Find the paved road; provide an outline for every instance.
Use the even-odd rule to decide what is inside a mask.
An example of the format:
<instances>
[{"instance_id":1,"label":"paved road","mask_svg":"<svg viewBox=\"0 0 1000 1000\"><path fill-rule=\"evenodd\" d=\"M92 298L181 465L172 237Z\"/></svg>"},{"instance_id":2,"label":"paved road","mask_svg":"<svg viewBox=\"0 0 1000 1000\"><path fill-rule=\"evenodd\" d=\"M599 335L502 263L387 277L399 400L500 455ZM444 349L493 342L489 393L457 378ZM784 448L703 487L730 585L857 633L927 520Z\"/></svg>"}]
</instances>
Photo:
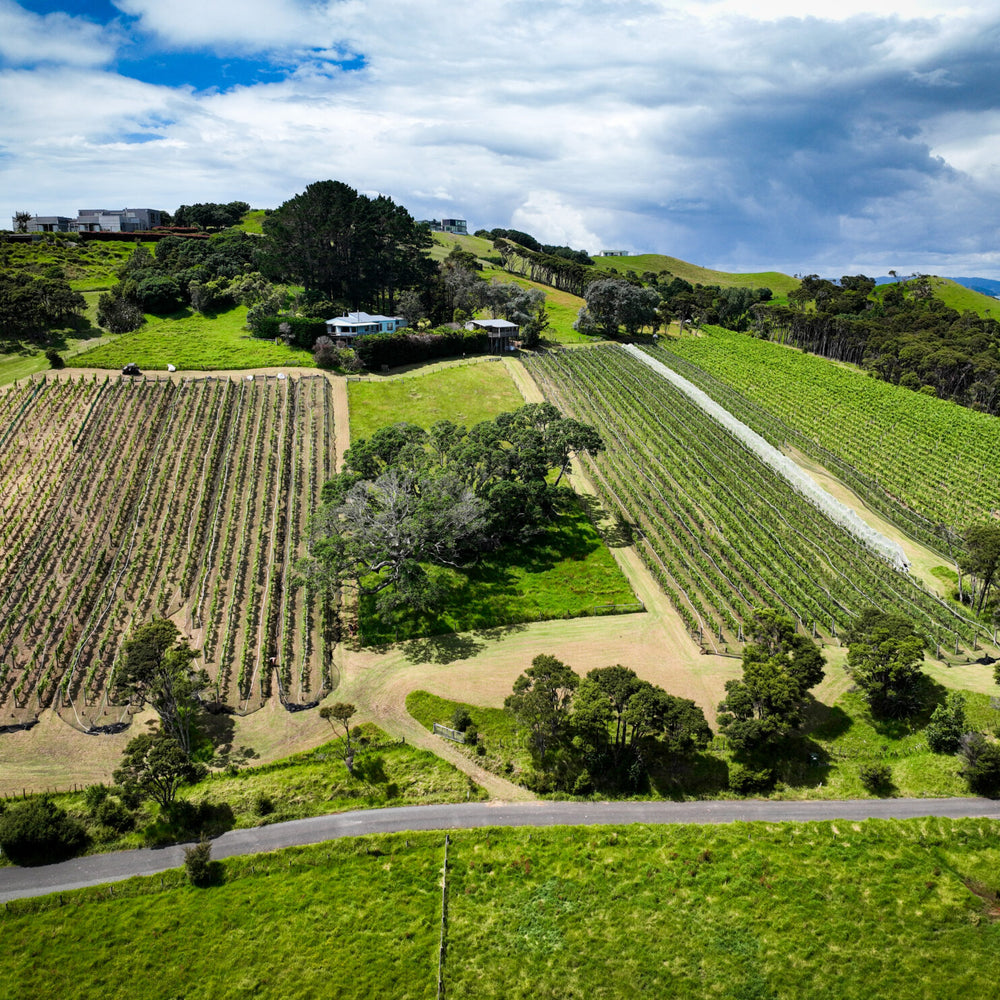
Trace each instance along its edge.
<instances>
[{"instance_id":1,"label":"paved road","mask_svg":"<svg viewBox=\"0 0 1000 1000\"><path fill-rule=\"evenodd\" d=\"M363 834L505 826L539 826L615 824L710 824L752 821L864 820L870 818L959 817L987 817L1000 820L1000 801L975 798L812 801L624 802L592 803L571 802L483 803L402 807L350 812L227 832L213 842L213 857L219 859ZM40 868L0 868L0 902L118 881L137 875L152 875L183 864L183 845L160 849L145 849L90 856Z\"/></svg>"}]
</instances>

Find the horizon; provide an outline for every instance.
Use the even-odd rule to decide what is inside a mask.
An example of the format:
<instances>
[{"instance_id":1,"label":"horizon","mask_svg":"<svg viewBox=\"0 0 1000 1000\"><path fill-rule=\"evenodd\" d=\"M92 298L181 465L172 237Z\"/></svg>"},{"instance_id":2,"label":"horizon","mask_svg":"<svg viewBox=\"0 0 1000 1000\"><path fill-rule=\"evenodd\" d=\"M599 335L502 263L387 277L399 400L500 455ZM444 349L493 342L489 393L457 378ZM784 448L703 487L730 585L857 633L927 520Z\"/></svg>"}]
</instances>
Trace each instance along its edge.
<instances>
[{"instance_id":1,"label":"horizon","mask_svg":"<svg viewBox=\"0 0 1000 1000\"><path fill-rule=\"evenodd\" d=\"M0 93L8 111L0 137L3 227L15 211L73 216L81 204L175 210L182 203L243 200L255 207L276 207L316 180L339 179L366 194L387 194L418 218L464 217L474 229L519 228L550 244L665 254L721 271L885 275L887 271L1000 278L994 219L1000 180L997 158L1000 13L982 2L951 9L940 0L882 5L876 14L854 0L793 5L787 0L623 3L559 0L539 11L518 0L456 11L422 0L372 0L368 3L294 0L220 0L209 8L189 0L163 5L150 0L0 0Z\"/></svg>"}]
</instances>

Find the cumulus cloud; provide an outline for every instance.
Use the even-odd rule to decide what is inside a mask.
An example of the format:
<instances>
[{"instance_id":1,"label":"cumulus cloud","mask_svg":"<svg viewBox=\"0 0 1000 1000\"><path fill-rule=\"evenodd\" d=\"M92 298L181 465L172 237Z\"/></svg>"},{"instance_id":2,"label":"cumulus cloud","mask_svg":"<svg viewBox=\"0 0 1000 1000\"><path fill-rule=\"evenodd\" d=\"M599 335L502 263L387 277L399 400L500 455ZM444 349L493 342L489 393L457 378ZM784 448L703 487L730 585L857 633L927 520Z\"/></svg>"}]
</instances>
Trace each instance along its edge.
<instances>
[{"instance_id":1,"label":"cumulus cloud","mask_svg":"<svg viewBox=\"0 0 1000 1000\"><path fill-rule=\"evenodd\" d=\"M170 209L182 202L238 198L275 206L314 180L331 177L394 197L419 217L466 216L475 228L514 225L552 243L661 251L706 265L745 270L776 266L792 271L921 267L927 259L995 273L994 236L987 224L1000 182L995 153L1000 118L994 83L1000 74L1000 17L977 6L949 11L929 0L871 14L853 2L799 4L720 0L683 3L605 0L502 0L457 6L430 0L220 0L217 4L116 0L123 22L104 27L53 14L66 31L89 32L107 59L113 32L128 30L132 49L150 43L158 60L178 59L178 80L186 53L239 53L273 60L276 72L266 83L218 84L209 90L148 84L53 52L52 64L0 71L0 102L9 110L0 129L0 188L19 204L59 190L76 202L147 203ZM0 15L38 26L43 20L1 0Z\"/></svg>"},{"instance_id":2,"label":"cumulus cloud","mask_svg":"<svg viewBox=\"0 0 1000 1000\"><path fill-rule=\"evenodd\" d=\"M13 66L36 65L41 62L85 66L103 65L112 59L115 51L114 33L102 26L62 12L39 15L26 10L10 0L0 0L0 62Z\"/></svg>"}]
</instances>

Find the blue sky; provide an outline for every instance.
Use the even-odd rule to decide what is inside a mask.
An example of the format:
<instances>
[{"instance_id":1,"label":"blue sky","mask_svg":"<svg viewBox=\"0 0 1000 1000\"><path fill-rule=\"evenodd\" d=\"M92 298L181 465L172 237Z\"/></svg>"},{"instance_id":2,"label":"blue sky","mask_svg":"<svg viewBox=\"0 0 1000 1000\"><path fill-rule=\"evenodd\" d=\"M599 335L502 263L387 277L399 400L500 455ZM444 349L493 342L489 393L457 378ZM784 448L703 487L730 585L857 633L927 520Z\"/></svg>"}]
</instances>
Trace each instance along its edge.
<instances>
[{"instance_id":1,"label":"blue sky","mask_svg":"<svg viewBox=\"0 0 1000 1000\"><path fill-rule=\"evenodd\" d=\"M0 0L0 224L16 210L72 215L79 207L175 207L184 202L245 200L257 207L276 206L314 180L333 178L402 202L417 217L465 216L473 227L516 226L548 241L596 250L657 251L725 270L884 274L888 270L1000 277L997 237L1000 187L1000 5L888 0L871 12L872 0L705 0L680 4L656 0L486 0L460 5L433 0L96 0Z\"/></svg>"}]
</instances>

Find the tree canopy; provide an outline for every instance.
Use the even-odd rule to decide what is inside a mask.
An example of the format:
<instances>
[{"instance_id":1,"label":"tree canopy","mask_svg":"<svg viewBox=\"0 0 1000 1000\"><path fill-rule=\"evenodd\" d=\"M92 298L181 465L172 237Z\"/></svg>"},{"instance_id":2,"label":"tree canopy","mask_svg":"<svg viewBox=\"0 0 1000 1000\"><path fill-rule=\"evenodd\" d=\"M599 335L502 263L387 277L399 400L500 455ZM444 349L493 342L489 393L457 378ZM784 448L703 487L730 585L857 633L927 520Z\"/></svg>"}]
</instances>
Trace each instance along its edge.
<instances>
[{"instance_id":1,"label":"tree canopy","mask_svg":"<svg viewBox=\"0 0 1000 1000\"><path fill-rule=\"evenodd\" d=\"M425 564L458 566L475 561L481 553L532 536L555 511L559 481L575 451L598 451L603 445L593 428L562 416L551 404L532 404L467 429L443 420L427 431L406 422L389 426L352 445L345 457L344 470L323 487L323 504L310 523L310 558L299 567L306 578L315 584L335 588L351 584L361 596L377 595L380 613L402 603L425 608L435 597ZM546 480L551 471L556 473L554 484Z\"/></svg>"},{"instance_id":2,"label":"tree canopy","mask_svg":"<svg viewBox=\"0 0 1000 1000\"><path fill-rule=\"evenodd\" d=\"M199 694L210 683L206 671L194 669L192 665L198 654L180 634L175 625L167 619L154 619L135 630L124 645L123 663L115 679L115 692L137 704L150 704L160 717L165 733L175 740L186 755L191 753L194 719L199 709Z\"/></svg>"},{"instance_id":3,"label":"tree canopy","mask_svg":"<svg viewBox=\"0 0 1000 1000\"><path fill-rule=\"evenodd\" d=\"M719 706L719 726L738 753L751 755L770 746L790 733L800 723L802 702L809 689L823 679L824 660L821 651L809 638L797 634L793 620L772 609L756 609L747 628L750 641L743 650L743 674L740 679L728 681L725 686L726 696Z\"/></svg>"},{"instance_id":4,"label":"tree canopy","mask_svg":"<svg viewBox=\"0 0 1000 1000\"><path fill-rule=\"evenodd\" d=\"M428 230L415 222L406 209L384 195L373 199L338 181L328 180L311 183L304 191L285 202L263 221L265 239L261 257L262 269L271 278L296 282L350 309L371 308L393 313L397 296L405 289L423 286L434 272L434 265L424 252L432 244Z\"/></svg>"},{"instance_id":5,"label":"tree canopy","mask_svg":"<svg viewBox=\"0 0 1000 1000\"><path fill-rule=\"evenodd\" d=\"M885 613L871 607L865 610L844 632L842 638L848 646L847 668L876 715L898 718L910 715L920 707L921 689L924 677L920 667L924 657L925 639L916 632L913 622L901 615Z\"/></svg>"}]
</instances>

